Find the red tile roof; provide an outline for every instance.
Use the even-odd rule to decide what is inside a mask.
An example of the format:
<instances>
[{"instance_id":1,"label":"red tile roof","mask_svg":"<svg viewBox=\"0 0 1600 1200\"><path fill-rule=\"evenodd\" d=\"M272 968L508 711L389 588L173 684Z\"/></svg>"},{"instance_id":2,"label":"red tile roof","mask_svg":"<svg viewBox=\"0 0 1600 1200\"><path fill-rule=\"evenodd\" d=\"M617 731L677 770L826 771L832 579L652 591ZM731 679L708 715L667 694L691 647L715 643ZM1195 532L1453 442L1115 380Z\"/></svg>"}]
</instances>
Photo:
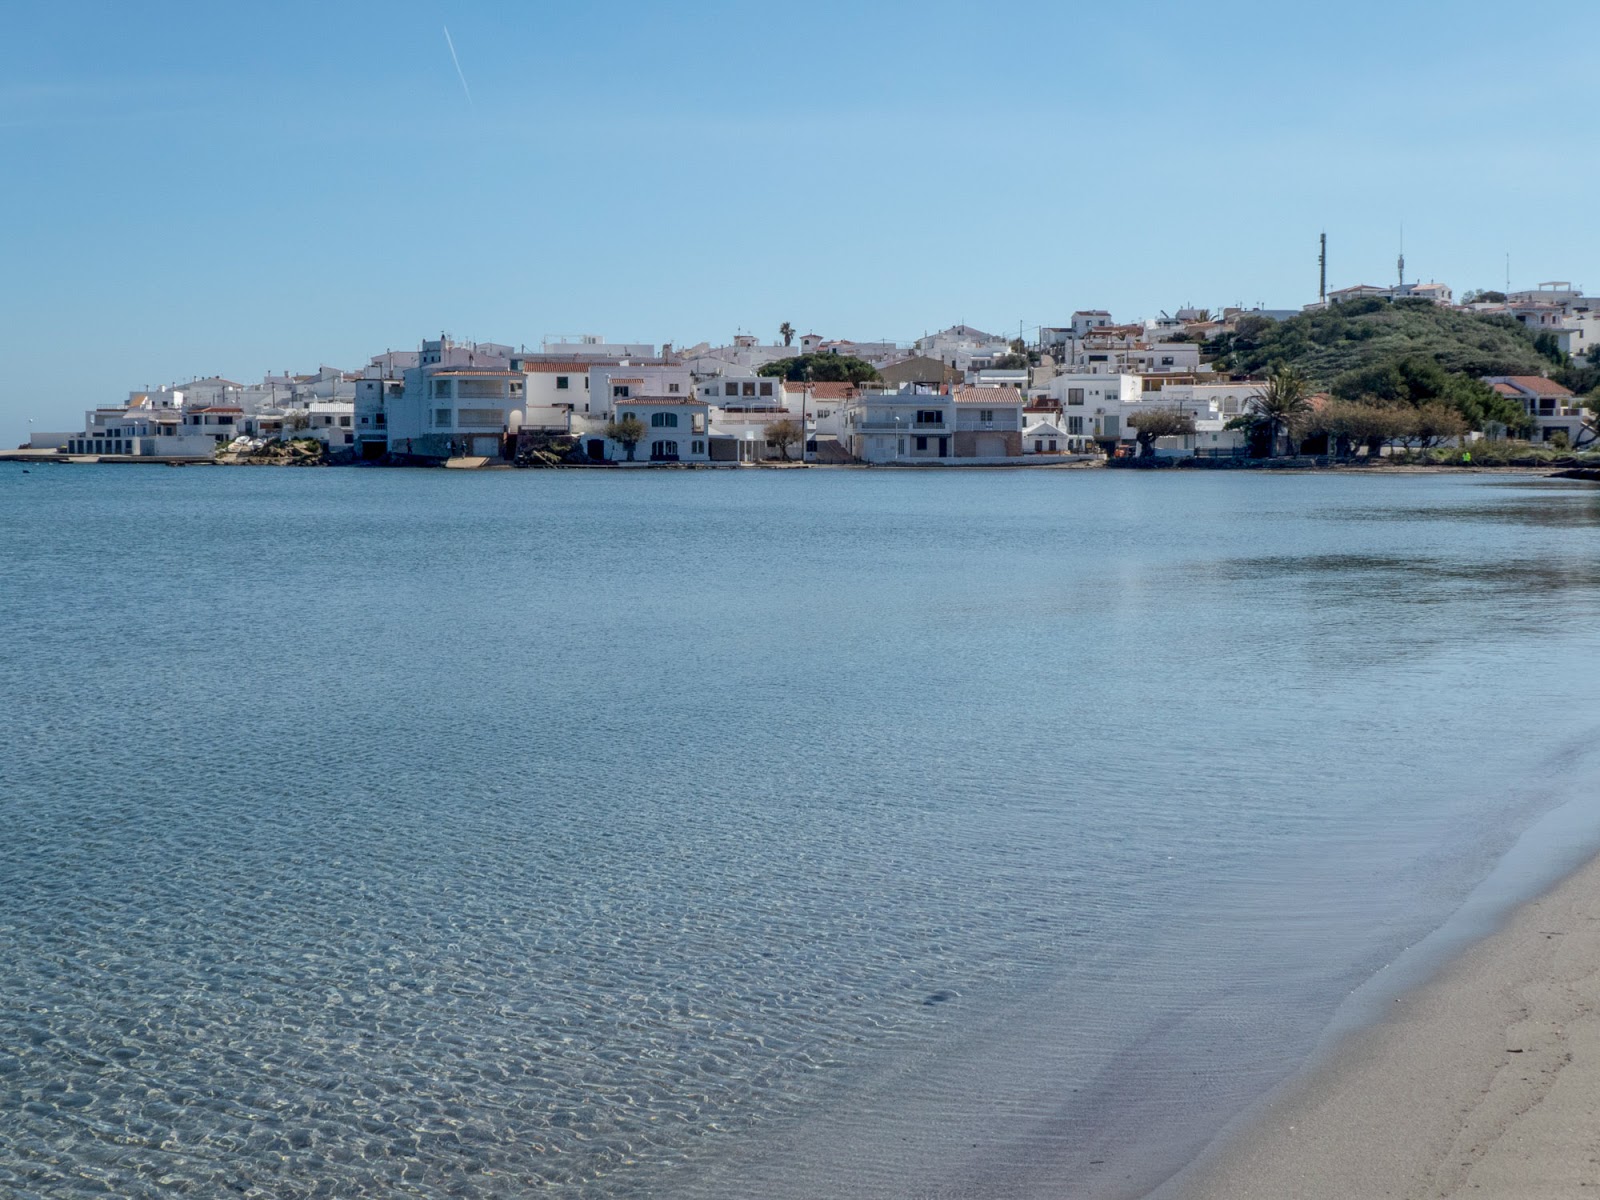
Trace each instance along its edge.
<instances>
[{"instance_id":1,"label":"red tile roof","mask_svg":"<svg viewBox=\"0 0 1600 1200\"><path fill-rule=\"evenodd\" d=\"M1574 394L1567 388L1552 380L1537 376L1510 376L1497 378L1496 384L1510 384L1515 390L1515 394L1532 394L1537 396L1558 397L1569 397Z\"/></svg>"},{"instance_id":2,"label":"red tile roof","mask_svg":"<svg viewBox=\"0 0 1600 1200\"><path fill-rule=\"evenodd\" d=\"M822 400L843 400L853 398L858 392L856 385L845 382L812 382L784 381L783 390L787 392L809 392L813 399Z\"/></svg>"},{"instance_id":3,"label":"red tile roof","mask_svg":"<svg viewBox=\"0 0 1600 1200\"><path fill-rule=\"evenodd\" d=\"M533 362L523 361L520 369L526 373L587 373L591 365L605 365L586 362L571 361L567 362Z\"/></svg>"},{"instance_id":4,"label":"red tile roof","mask_svg":"<svg viewBox=\"0 0 1600 1200\"><path fill-rule=\"evenodd\" d=\"M952 397L956 404L982 404L992 406L1022 405L1024 397L1016 387L964 387L953 388Z\"/></svg>"}]
</instances>

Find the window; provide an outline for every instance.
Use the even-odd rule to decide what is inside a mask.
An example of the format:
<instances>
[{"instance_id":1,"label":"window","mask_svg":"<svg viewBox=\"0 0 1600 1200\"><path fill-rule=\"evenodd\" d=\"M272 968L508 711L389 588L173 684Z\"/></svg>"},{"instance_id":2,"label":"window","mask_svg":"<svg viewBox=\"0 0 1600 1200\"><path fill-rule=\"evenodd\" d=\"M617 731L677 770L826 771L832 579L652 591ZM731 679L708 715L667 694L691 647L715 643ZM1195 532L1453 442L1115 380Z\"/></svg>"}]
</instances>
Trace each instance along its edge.
<instances>
[{"instance_id":1,"label":"window","mask_svg":"<svg viewBox=\"0 0 1600 1200\"><path fill-rule=\"evenodd\" d=\"M755 396L756 392L754 382L743 382L743 396L751 397Z\"/></svg>"},{"instance_id":2,"label":"window","mask_svg":"<svg viewBox=\"0 0 1600 1200\"><path fill-rule=\"evenodd\" d=\"M943 415L941 410L917 410L915 418L916 423L920 425L937 424L942 423Z\"/></svg>"},{"instance_id":3,"label":"window","mask_svg":"<svg viewBox=\"0 0 1600 1200\"><path fill-rule=\"evenodd\" d=\"M380 411L376 414L375 423L378 427L386 427L386 414Z\"/></svg>"},{"instance_id":4,"label":"window","mask_svg":"<svg viewBox=\"0 0 1600 1200\"><path fill-rule=\"evenodd\" d=\"M680 388L678 383L669 383L667 388L668 394L675 394L679 393Z\"/></svg>"},{"instance_id":5,"label":"window","mask_svg":"<svg viewBox=\"0 0 1600 1200\"><path fill-rule=\"evenodd\" d=\"M678 443L674 440L659 440L653 442L651 448L651 459L658 461L676 461L679 457Z\"/></svg>"},{"instance_id":6,"label":"window","mask_svg":"<svg viewBox=\"0 0 1600 1200\"><path fill-rule=\"evenodd\" d=\"M433 386L432 395L436 398L451 398L452 394L451 389L451 385L452 381L448 379L439 379L437 378L433 380Z\"/></svg>"},{"instance_id":7,"label":"window","mask_svg":"<svg viewBox=\"0 0 1600 1200\"><path fill-rule=\"evenodd\" d=\"M1034 450L1037 454L1043 451L1043 444L1042 439L1035 439L1034 444Z\"/></svg>"},{"instance_id":8,"label":"window","mask_svg":"<svg viewBox=\"0 0 1600 1200\"><path fill-rule=\"evenodd\" d=\"M920 451L925 451L928 447L928 438L925 436L919 436L915 438L915 448Z\"/></svg>"},{"instance_id":9,"label":"window","mask_svg":"<svg viewBox=\"0 0 1600 1200\"><path fill-rule=\"evenodd\" d=\"M434 411L434 424L436 428L447 428L451 427L453 410L448 408L441 408Z\"/></svg>"},{"instance_id":10,"label":"window","mask_svg":"<svg viewBox=\"0 0 1600 1200\"><path fill-rule=\"evenodd\" d=\"M360 420L361 425L365 426L369 424L369 418L364 416Z\"/></svg>"},{"instance_id":11,"label":"window","mask_svg":"<svg viewBox=\"0 0 1600 1200\"><path fill-rule=\"evenodd\" d=\"M496 379L464 379L459 382L457 398L489 399L498 399L505 395L504 382Z\"/></svg>"},{"instance_id":12,"label":"window","mask_svg":"<svg viewBox=\"0 0 1600 1200\"><path fill-rule=\"evenodd\" d=\"M631 398L631 392L630 387L626 385L614 385L612 389L612 395L614 399L619 398Z\"/></svg>"},{"instance_id":13,"label":"window","mask_svg":"<svg viewBox=\"0 0 1600 1200\"><path fill-rule=\"evenodd\" d=\"M569 390L570 386L570 377L565 375L557 375L555 385L557 390Z\"/></svg>"},{"instance_id":14,"label":"window","mask_svg":"<svg viewBox=\"0 0 1600 1200\"><path fill-rule=\"evenodd\" d=\"M738 395L738 385L735 383L728 383L724 385L724 395L731 397Z\"/></svg>"},{"instance_id":15,"label":"window","mask_svg":"<svg viewBox=\"0 0 1600 1200\"><path fill-rule=\"evenodd\" d=\"M679 423L678 414L671 412L659 412L651 414L651 427L660 428L677 427Z\"/></svg>"},{"instance_id":16,"label":"window","mask_svg":"<svg viewBox=\"0 0 1600 1200\"><path fill-rule=\"evenodd\" d=\"M705 443L700 440L695 440L691 442L691 453L698 454L704 453L705 449Z\"/></svg>"},{"instance_id":17,"label":"window","mask_svg":"<svg viewBox=\"0 0 1600 1200\"><path fill-rule=\"evenodd\" d=\"M1057 452L1057 439L1049 439L1048 448L1050 452Z\"/></svg>"},{"instance_id":18,"label":"window","mask_svg":"<svg viewBox=\"0 0 1600 1200\"><path fill-rule=\"evenodd\" d=\"M347 434L344 435L344 442L346 445L353 444L353 434Z\"/></svg>"},{"instance_id":19,"label":"window","mask_svg":"<svg viewBox=\"0 0 1600 1200\"><path fill-rule=\"evenodd\" d=\"M994 419L994 410L980 410L979 415L979 420L986 422L992 422Z\"/></svg>"},{"instance_id":20,"label":"window","mask_svg":"<svg viewBox=\"0 0 1600 1200\"><path fill-rule=\"evenodd\" d=\"M769 381L760 382L759 388L760 396L769 397L773 395L773 384Z\"/></svg>"},{"instance_id":21,"label":"window","mask_svg":"<svg viewBox=\"0 0 1600 1200\"><path fill-rule=\"evenodd\" d=\"M1082 435L1084 432L1084 418L1081 416L1072 416L1068 418L1068 431L1069 435Z\"/></svg>"},{"instance_id":22,"label":"window","mask_svg":"<svg viewBox=\"0 0 1600 1200\"><path fill-rule=\"evenodd\" d=\"M457 420L460 427L501 427L504 423L503 410L498 408L461 408L457 414Z\"/></svg>"},{"instance_id":23,"label":"window","mask_svg":"<svg viewBox=\"0 0 1600 1200\"><path fill-rule=\"evenodd\" d=\"M1075 388L1068 388L1068 394L1067 403L1070 405L1083 405L1085 401L1084 389L1080 387Z\"/></svg>"},{"instance_id":24,"label":"window","mask_svg":"<svg viewBox=\"0 0 1600 1200\"><path fill-rule=\"evenodd\" d=\"M620 415L620 420L629 420L636 419L635 413L630 412L625 412Z\"/></svg>"},{"instance_id":25,"label":"window","mask_svg":"<svg viewBox=\"0 0 1600 1200\"><path fill-rule=\"evenodd\" d=\"M513 394L518 394L522 391L523 385L519 382L512 382L510 385L510 389Z\"/></svg>"}]
</instances>

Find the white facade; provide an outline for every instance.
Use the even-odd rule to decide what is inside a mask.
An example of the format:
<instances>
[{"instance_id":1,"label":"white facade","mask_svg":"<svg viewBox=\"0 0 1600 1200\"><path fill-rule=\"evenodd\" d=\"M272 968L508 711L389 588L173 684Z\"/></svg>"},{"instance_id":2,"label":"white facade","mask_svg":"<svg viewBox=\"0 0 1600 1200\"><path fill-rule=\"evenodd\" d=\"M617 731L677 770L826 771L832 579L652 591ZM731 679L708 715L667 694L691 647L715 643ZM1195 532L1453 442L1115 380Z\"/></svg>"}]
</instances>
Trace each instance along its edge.
<instances>
[{"instance_id":1,"label":"white facade","mask_svg":"<svg viewBox=\"0 0 1600 1200\"><path fill-rule=\"evenodd\" d=\"M589 441L603 444L603 453L596 456L593 444L588 447L591 459L598 457L611 462L697 463L710 461L709 447L710 427L708 406L690 396L634 396L618 400L614 418L619 422L632 415L645 428L641 441L631 449L609 437L591 437Z\"/></svg>"},{"instance_id":2,"label":"white facade","mask_svg":"<svg viewBox=\"0 0 1600 1200\"><path fill-rule=\"evenodd\" d=\"M590 367L588 385L582 413L593 418L610 418L619 404L644 396L658 396L674 399L692 400L696 397L695 381L688 369L678 364L624 362Z\"/></svg>"},{"instance_id":3,"label":"white facade","mask_svg":"<svg viewBox=\"0 0 1600 1200\"><path fill-rule=\"evenodd\" d=\"M656 356L655 346L647 344L609 343L601 335L591 334L576 335L547 335L542 344L543 354L550 357L568 359L647 359Z\"/></svg>"},{"instance_id":4,"label":"white facade","mask_svg":"<svg viewBox=\"0 0 1600 1200\"><path fill-rule=\"evenodd\" d=\"M784 406L782 381L774 378L751 375L730 374L701 382L697 388L698 395L706 403L726 409L775 408Z\"/></svg>"},{"instance_id":5,"label":"white facade","mask_svg":"<svg viewBox=\"0 0 1600 1200\"><path fill-rule=\"evenodd\" d=\"M523 413L525 380L522 372L509 370L509 361L504 355L424 342L420 366L405 371L400 396L384 395L388 452L404 457L438 459L466 455L500 457L505 435L519 430ZM473 365L455 365L463 359Z\"/></svg>"},{"instance_id":6,"label":"white facade","mask_svg":"<svg viewBox=\"0 0 1600 1200\"><path fill-rule=\"evenodd\" d=\"M945 460L954 457L954 406L949 396L908 389L896 392L859 392L843 404L841 442L853 457L869 463L907 463Z\"/></svg>"},{"instance_id":7,"label":"white facade","mask_svg":"<svg viewBox=\"0 0 1600 1200\"><path fill-rule=\"evenodd\" d=\"M935 359L964 371L971 365L974 357L991 357L1009 352L1009 340L1003 337L986 333L963 323L921 338L915 344L915 351L919 355Z\"/></svg>"}]
</instances>

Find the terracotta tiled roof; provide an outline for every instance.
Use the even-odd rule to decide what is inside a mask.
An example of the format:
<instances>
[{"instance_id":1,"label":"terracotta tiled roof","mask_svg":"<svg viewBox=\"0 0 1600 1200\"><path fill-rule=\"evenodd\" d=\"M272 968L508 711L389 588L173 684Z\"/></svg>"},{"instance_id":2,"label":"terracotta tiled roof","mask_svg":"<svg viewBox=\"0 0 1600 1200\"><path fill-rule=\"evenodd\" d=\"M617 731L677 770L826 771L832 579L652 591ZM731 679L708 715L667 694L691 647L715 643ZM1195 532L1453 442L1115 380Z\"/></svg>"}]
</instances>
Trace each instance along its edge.
<instances>
[{"instance_id":1,"label":"terracotta tiled roof","mask_svg":"<svg viewBox=\"0 0 1600 1200\"><path fill-rule=\"evenodd\" d=\"M1023 396L1016 387L964 387L953 388L952 397L956 404L984 405L1000 407L1023 404Z\"/></svg>"},{"instance_id":2,"label":"terracotta tiled roof","mask_svg":"<svg viewBox=\"0 0 1600 1200\"><path fill-rule=\"evenodd\" d=\"M785 381L782 389L787 392L809 392L813 399L838 401L853 398L858 392L856 385L846 382L807 382Z\"/></svg>"},{"instance_id":3,"label":"terracotta tiled roof","mask_svg":"<svg viewBox=\"0 0 1600 1200\"><path fill-rule=\"evenodd\" d=\"M1508 376L1495 379L1496 384L1510 384L1515 390L1514 394L1532 394L1537 396L1560 397L1569 397L1574 394L1567 388L1552 380L1537 376Z\"/></svg>"},{"instance_id":4,"label":"terracotta tiled roof","mask_svg":"<svg viewBox=\"0 0 1600 1200\"><path fill-rule=\"evenodd\" d=\"M526 373L586 373L594 363L573 361L563 362L533 362L523 361L520 369Z\"/></svg>"}]
</instances>

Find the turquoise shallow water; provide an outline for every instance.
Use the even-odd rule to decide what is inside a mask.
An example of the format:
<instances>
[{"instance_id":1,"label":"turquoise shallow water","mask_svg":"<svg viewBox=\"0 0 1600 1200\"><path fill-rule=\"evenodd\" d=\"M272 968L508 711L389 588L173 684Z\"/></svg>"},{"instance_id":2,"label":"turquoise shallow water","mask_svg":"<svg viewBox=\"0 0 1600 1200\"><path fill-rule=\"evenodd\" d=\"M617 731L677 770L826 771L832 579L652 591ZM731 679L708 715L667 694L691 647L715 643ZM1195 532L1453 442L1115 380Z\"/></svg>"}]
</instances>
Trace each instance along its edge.
<instances>
[{"instance_id":1,"label":"turquoise shallow water","mask_svg":"<svg viewBox=\"0 0 1600 1200\"><path fill-rule=\"evenodd\" d=\"M1558 483L1504 478L865 472L492 473L0 467L0 702L6 712L0 826L0 1190L20 1196L339 1196L1138 1195L1303 1059L1348 991L1443 921L1540 814L1594 795L1600 492Z\"/></svg>"}]
</instances>

